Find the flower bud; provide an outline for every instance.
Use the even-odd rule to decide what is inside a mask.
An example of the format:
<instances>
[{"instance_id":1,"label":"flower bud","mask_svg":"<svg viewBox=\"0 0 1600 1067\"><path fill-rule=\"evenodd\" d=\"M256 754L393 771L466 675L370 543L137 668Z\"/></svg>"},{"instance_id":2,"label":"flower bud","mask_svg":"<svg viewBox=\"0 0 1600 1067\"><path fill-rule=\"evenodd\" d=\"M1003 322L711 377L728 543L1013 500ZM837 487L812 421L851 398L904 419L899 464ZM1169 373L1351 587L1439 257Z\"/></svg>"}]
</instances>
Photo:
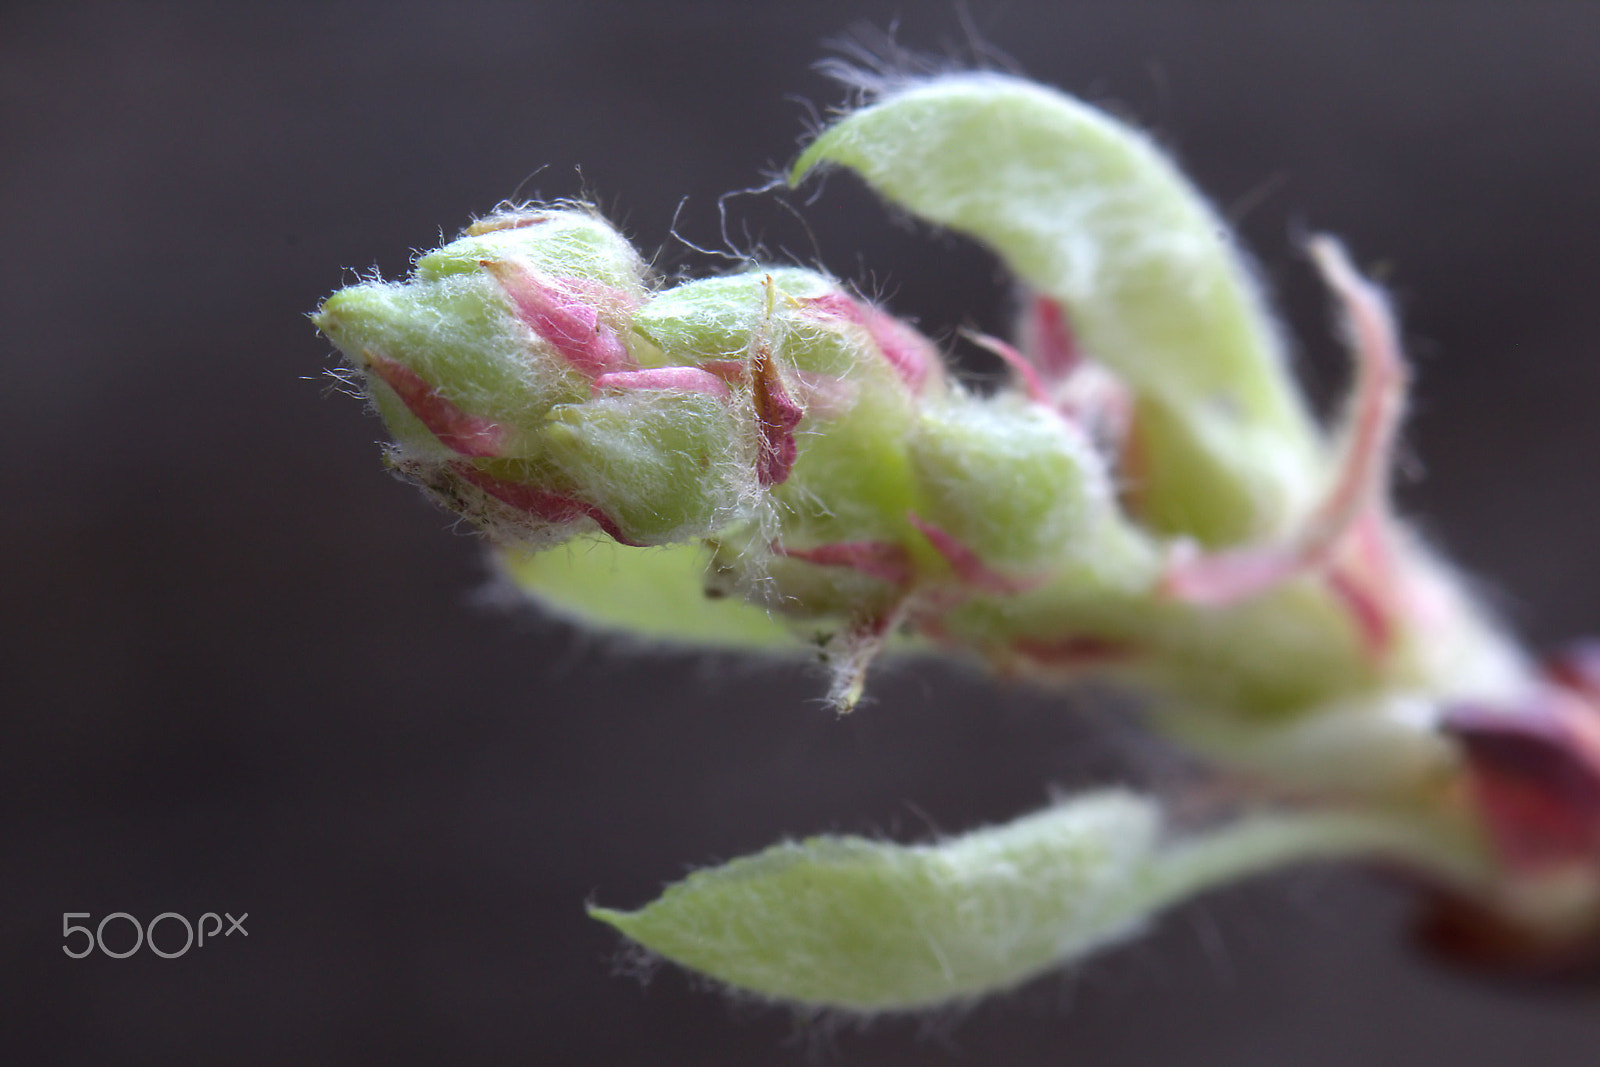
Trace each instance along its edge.
<instances>
[{"instance_id":1,"label":"flower bud","mask_svg":"<svg viewBox=\"0 0 1600 1067\"><path fill-rule=\"evenodd\" d=\"M905 536L913 489L904 449L918 399L946 389L937 351L919 334L815 272L793 269L748 272L652 292L642 260L608 224L583 210L522 208L505 210L472 226L464 237L418 259L412 277L400 283L365 282L332 295L312 318L356 371L394 437L391 466L502 543L543 547L595 529L626 546L664 545L743 531L751 556L738 562L747 580L760 576L774 539L808 545Z\"/></svg>"},{"instance_id":2,"label":"flower bud","mask_svg":"<svg viewBox=\"0 0 1600 1067\"><path fill-rule=\"evenodd\" d=\"M909 446L920 499L918 514L924 530L936 528L991 566L1022 579L1042 576L1063 563L1069 553L1092 542L1083 529L1111 507L1112 493L1104 463L1081 432L1048 409L1008 395L988 401L936 405L921 413Z\"/></svg>"}]
</instances>

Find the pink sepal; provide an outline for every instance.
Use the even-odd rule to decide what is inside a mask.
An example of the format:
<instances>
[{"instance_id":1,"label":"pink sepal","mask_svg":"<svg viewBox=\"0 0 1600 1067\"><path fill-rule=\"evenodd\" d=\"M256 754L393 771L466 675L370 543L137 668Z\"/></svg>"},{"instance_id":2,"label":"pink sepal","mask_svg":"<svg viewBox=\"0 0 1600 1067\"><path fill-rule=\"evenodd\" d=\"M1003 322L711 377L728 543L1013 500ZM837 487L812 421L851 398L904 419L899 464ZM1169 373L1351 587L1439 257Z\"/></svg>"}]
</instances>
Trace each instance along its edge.
<instances>
[{"instance_id":1,"label":"pink sepal","mask_svg":"<svg viewBox=\"0 0 1600 1067\"><path fill-rule=\"evenodd\" d=\"M503 503L534 518L555 525L563 525L584 518L590 519L605 533L621 544L631 547L644 547L644 545L625 536L616 522L597 506L570 496L538 487L498 479L466 463L455 463L450 466L463 479Z\"/></svg>"},{"instance_id":2,"label":"pink sepal","mask_svg":"<svg viewBox=\"0 0 1600 1067\"><path fill-rule=\"evenodd\" d=\"M792 549L776 543L771 548L777 554L818 565L849 567L869 576L897 586L908 584L913 576L914 570L909 554L903 547L892 542L862 541L829 543L805 549Z\"/></svg>"},{"instance_id":3,"label":"pink sepal","mask_svg":"<svg viewBox=\"0 0 1600 1067\"><path fill-rule=\"evenodd\" d=\"M962 584L980 592L998 595L1013 595L1033 587L1037 583L1010 578L989 567L972 548L937 525L922 518L913 511L907 511L907 521L923 535L947 562Z\"/></svg>"},{"instance_id":4,"label":"pink sepal","mask_svg":"<svg viewBox=\"0 0 1600 1067\"><path fill-rule=\"evenodd\" d=\"M912 393L920 393L931 369L939 365L939 355L930 342L905 323L871 304L857 300L842 292L832 292L818 296L801 299L801 304L823 318L834 318L864 329L880 352Z\"/></svg>"},{"instance_id":5,"label":"pink sepal","mask_svg":"<svg viewBox=\"0 0 1600 1067\"><path fill-rule=\"evenodd\" d=\"M627 391L652 390L705 393L725 400L732 398L730 391L721 377L703 369L685 366L674 366L630 371L615 371L602 374L593 383L594 392L611 389Z\"/></svg>"},{"instance_id":6,"label":"pink sepal","mask_svg":"<svg viewBox=\"0 0 1600 1067\"><path fill-rule=\"evenodd\" d=\"M1030 302L1021 330L1024 350L1029 354L1029 360L1047 383L1054 384L1065 380L1083 363L1084 357L1071 330L1065 311L1058 302L1043 296L1035 296Z\"/></svg>"},{"instance_id":7,"label":"pink sepal","mask_svg":"<svg viewBox=\"0 0 1600 1067\"><path fill-rule=\"evenodd\" d=\"M550 345L574 368L593 379L606 373L636 369L636 365L617 333L600 321L597 309L590 301L601 298L597 291L606 288L577 279L558 281L544 278L526 264L515 260L492 260L481 263L505 291L519 320Z\"/></svg>"},{"instance_id":8,"label":"pink sepal","mask_svg":"<svg viewBox=\"0 0 1600 1067\"><path fill-rule=\"evenodd\" d=\"M1028 398L1036 403L1049 405L1050 398L1036 368L1014 347L1002 340L985 334L973 333L967 335L973 343L999 357L1022 382Z\"/></svg>"},{"instance_id":9,"label":"pink sepal","mask_svg":"<svg viewBox=\"0 0 1600 1067\"><path fill-rule=\"evenodd\" d=\"M445 446L464 456L491 457L502 455L509 432L505 427L491 420L464 412L409 367L372 350L364 348L363 355L368 369L395 393L410 412Z\"/></svg>"},{"instance_id":10,"label":"pink sepal","mask_svg":"<svg viewBox=\"0 0 1600 1067\"><path fill-rule=\"evenodd\" d=\"M1331 592L1344 603L1368 650L1379 656L1393 646L1399 607L1405 595L1389 543L1387 492L1395 441L1404 407L1408 377L1393 317L1381 291L1355 271L1339 244L1327 238L1315 238L1309 249L1327 285L1343 306L1356 362L1356 387L1346 425L1343 451L1323 499L1292 534L1280 542L1240 546L1205 554L1183 545L1171 555L1160 587L1169 596L1207 606L1226 606L1261 594L1299 573L1324 572Z\"/></svg>"}]
</instances>

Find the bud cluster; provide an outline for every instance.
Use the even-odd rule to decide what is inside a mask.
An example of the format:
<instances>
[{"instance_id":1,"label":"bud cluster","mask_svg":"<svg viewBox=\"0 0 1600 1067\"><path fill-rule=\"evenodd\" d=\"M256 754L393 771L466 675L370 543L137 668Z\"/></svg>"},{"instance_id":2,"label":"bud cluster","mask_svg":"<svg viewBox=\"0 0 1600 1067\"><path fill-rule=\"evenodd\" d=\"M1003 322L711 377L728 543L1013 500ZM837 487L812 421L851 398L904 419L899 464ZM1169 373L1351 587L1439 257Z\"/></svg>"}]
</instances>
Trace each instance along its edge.
<instances>
[{"instance_id":1,"label":"bud cluster","mask_svg":"<svg viewBox=\"0 0 1600 1067\"><path fill-rule=\"evenodd\" d=\"M798 165L847 164L921 213L979 234L1008 254L1028 285L1018 348L980 337L1013 368L1012 385L982 396L951 379L935 346L912 327L816 271L772 267L662 287L630 244L594 212L575 206L507 206L417 262L409 280L358 284L330 296L313 318L358 374L395 438L390 465L502 545L537 551L577 537L696 554L704 597L740 599L824 640L839 708L856 704L870 660L897 634L981 658L1012 672L1074 679L1089 670L1162 691L1176 731L1246 764L1263 724L1301 724L1325 708L1387 754L1381 765L1408 782L1448 753L1402 721L1417 700L1493 695L1521 684L1521 664L1388 514L1385 486L1405 380L1385 303L1327 240L1313 254L1346 310L1358 359L1357 388L1345 426L1326 439L1309 420L1248 276L1205 205L1140 137L1121 128L1107 144L1105 117L1040 89L992 79L953 80L855 114L821 137ZM1139 176L1137 196L1086 189L1093 212L1056 189L998 199L981 213L941 186L971 182L948 161L860 150L898 137L872 128L908 108L914 126L930 95L945 114L1007 106L1071 158L1107 153ZM1012 216L1051 208L1078 226L1050 258L1016 239ZM1169 227L1166 246L1128 240L1124 212L1152 208ZM1275 733L1267 762L1301 777ZM922 168L914 192L897 189L906 168Z\"/></svg>"},{"instance_id":2,"label":"bud cluster","mask_svg":"<svg viewBox=\"0 0 1600 1067\"><path fill-rule=\"evenodd\" d=\"M1007 385L987 395L955 381L928 337L816 270L764 267L665 286L617 230L584 206L505 206L418 261L404 282L367 281L331 295L312 318L339 350L393 436L390 466L500 545L509 572L532 592L592 617L656 635L746 643L820 638L839 710L856 706L872 659L897 642L952 652L1037 679L1109 678L1151 695L1150 723L1275 797L1345 809L1337 816L1270 819L1169 848L1155 828L1155 803L1119 799L913 851L828 839L775 849L744 866L698 876L664 897L665 911L601 915L665 952L750 989L819 1003L873 941L830 896L819 919L808 887L836 879L840 894L861 894L887 974L834 999L859 1006L917 1006L1014 983L1064 950L1121 936L1160 902L1274 862L1352 852L1402 856L1489 913L1558 940L1600 926L1600 689L1592 652L1541 674L1391 512L1388 480L1409 379L1388 302L1329 238L1307 249L1341 311L1355 365L1353 395L1338 425L1318 427L1289 372L1277 331L1226 226L1148 138L1080 102L1014 79L974 74L903 85L824 130L794 166L794 182L821 166L845 166L906 211L987 243L1016 275L1023 294L1017 344L976 337L1011 368ZM1103 914L1069 913L993 876L993 850L1012 851L1070 881L1119 867ZM818 977L768 976L769 959L814 933L839 957ZM923 974L928 917L944 916L971 974ZM770 890L772 915L729 919L727 893L749 901ZM975 899L1033 932L969 922ZM1058 855L1064 826L1094 846L1073 862ZM872 910L887 898L919 905L891 920ZM584 552L543 551L576 539Z\"/></svg>"}]
</instances>

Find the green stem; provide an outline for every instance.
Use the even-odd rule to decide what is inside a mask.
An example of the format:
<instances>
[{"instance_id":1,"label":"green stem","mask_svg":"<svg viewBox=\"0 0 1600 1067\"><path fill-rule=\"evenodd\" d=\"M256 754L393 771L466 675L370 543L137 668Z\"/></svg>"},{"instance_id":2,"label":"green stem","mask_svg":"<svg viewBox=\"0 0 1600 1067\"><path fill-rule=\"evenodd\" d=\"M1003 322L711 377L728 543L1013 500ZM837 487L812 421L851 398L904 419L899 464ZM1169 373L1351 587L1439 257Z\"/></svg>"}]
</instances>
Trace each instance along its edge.
<instances>
[{"instance_id":1,"label":"green stem","mask_svg":"<svg viewBox=\"0 0 1600 1067\"><path fill-rule=\"evenodd\" d=\"M1160 861L1151 865L1143 886L1144 898L1130 900L1129 907L1145 914L1209 889L1290 864L1344 860L1388 861L1414 868L1433 879L1463 890L1483 889L1490 874L1486 859L1474 842L1457 829L1388 812L1305 811L1253 815L1205 833L1182 840L1163 851Z\"/></svg>"}]
</instances>

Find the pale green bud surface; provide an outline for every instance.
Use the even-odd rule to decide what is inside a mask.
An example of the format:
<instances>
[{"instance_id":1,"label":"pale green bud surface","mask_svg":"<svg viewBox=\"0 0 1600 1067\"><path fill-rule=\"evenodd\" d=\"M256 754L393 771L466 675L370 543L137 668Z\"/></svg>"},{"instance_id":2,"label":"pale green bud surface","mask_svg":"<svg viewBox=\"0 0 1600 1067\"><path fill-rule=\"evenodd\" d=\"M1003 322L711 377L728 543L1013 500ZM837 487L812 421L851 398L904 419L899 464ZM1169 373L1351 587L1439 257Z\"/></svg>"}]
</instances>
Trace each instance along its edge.
<instances>
[{"instance_id":1,"label":"pale green bud surface","mask_svg":"<svg viewBox=\"0 0 1600 1067\"><path fill-rule=\"evenodd\" d=\"M1082 433L1047 410L1009 395L986 402L964 401L928 407L915 426L908 449L920 496L920 515L950 533L994 566L1022 575L1049 571L1061 566L1067 553L1100 551L1104 539L1095 537L1091 527L1114 511L1113 492L1103 461ZM1131 538L1139 535L1129 529L1118 533Z\"/></svg>"}]
</instances>

